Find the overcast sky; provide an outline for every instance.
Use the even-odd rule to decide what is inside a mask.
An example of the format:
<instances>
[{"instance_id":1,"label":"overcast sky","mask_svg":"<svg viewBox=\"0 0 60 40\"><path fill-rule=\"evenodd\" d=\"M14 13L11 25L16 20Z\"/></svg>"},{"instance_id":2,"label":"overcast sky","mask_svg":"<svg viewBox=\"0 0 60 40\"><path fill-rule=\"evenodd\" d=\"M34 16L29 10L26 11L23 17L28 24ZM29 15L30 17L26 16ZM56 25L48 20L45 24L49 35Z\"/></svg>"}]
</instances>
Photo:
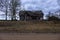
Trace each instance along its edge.
<instances>
[{"instance_id":1,"label":"overcast sky","mask_svg":"<svg viewBox=\"0 0 60 40\"><path fill-rule=\"evenodd\" d=\"M59 1L60 3L60 0L21 0L21 2L22 6L21 6L23 10L23 8L24 6L24 9L29 10L43 10L43 11L45 14L49 12L49 11L52 12L56 11L56 10L60 9L60 5L59 7L58 3ZM58 2L57 2L57 1L58 1Z\"/></svg>"},{"instance_id":2,"label":"overcast sky","mask_svg":"<svg viewBox=\"0 0 60 40\"><path fill-rule=\"evenodd\" d=\"M60 6L58 5L57 1L60 1L58 0L21 0L22 2L22 4L26 10L43 10L45 12L43 13L48 13L49 11L53 12L59 9Z\"/></svg>"},{"instance_id":3,"label":"overcast sky","mask_svg":"<svg viewBox=\"0 0 60 40\"><path fill-rule=\"evenodd\" d=\"M21 5L22 9L29 10L42 10L43 11L45 15L50 11L51 12L58 11L56 10L60 9L60 5L59 7L60 3L60 0L21 0L22 7ZM1 11L0 14L2 13ZM59 4L58 5L58 3L59 3ZM2 17L1 16L1 18L2 18Z\"/></svg>"}]
</instances>

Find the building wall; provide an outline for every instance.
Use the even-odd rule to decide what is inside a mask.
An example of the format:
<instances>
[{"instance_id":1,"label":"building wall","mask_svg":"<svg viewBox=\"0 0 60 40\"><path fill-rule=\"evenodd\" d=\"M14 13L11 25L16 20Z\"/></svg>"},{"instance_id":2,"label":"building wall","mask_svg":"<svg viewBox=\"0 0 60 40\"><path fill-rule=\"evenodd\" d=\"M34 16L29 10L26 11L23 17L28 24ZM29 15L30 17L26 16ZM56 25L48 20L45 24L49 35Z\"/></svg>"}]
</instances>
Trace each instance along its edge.
<instances>
[{"instance_id":1,"label":"building wall","mask_svg":"<svg viewBox=\"0 0 60 40\"><path fill-rule=\"evenodd\" d=\"M34 15L34 12L26 11L28 12L23 11L20 15L20 20L40 20L40 17L42 20L43 14L42 16L41 11L39 15L39 12L36 12ZM38 14L38 15L37 16L37 14Z\"/></svg>"}]
</instances>

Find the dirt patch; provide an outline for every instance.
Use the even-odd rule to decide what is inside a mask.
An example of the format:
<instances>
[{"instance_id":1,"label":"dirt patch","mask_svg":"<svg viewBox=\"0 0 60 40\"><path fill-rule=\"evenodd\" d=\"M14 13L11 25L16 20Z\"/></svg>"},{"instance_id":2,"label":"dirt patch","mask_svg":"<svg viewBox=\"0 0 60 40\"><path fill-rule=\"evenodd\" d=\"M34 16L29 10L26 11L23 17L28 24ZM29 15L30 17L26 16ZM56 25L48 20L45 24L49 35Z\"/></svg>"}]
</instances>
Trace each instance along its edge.
<instances>
[{"instance_id":1,"label":"dirt patch","mask_svg":"<svg viewBox=\"0 0 60 40\"><path fill-rule=\"evenodd\" d=\"M32 33L26 34L22 33L24 34L16 33L0 33L0 40L59 40L60 38L60 34L36 34Z\"/></svg>"}]
</instances>

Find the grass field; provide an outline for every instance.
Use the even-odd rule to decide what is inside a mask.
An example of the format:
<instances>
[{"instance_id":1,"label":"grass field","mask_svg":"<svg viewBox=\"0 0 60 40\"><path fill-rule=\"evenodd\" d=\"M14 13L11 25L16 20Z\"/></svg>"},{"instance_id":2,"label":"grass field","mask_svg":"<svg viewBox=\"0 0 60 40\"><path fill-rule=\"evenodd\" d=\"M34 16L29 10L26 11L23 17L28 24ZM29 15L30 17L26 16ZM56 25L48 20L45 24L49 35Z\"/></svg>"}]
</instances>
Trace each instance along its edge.
<instances>
[{"instance_id":1,"label":"grass field","mask_svg":"<svg viewBox=\"0 0 60 40\"><path fill-rule=\"evenodd\" d=\"M26 33L60 33L60 21L56 22L50 21L0 21L0 32L13 32Z\"/></svg>"}]
</instances>

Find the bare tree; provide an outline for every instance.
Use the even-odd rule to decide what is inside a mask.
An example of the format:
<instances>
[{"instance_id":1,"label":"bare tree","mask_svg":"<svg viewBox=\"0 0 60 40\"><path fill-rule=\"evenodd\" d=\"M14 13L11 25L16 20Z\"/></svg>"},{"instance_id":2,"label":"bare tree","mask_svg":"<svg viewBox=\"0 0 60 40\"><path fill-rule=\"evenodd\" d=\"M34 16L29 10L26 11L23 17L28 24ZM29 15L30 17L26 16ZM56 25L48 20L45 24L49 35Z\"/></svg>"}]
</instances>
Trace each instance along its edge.
<instances>
[{"instance_id":1,"label":"bare tree","mask_svg":"<svg viewBox=\"0 0 60 40\"><path fill-rule=\"evenodd\" d=\"M5 12L6 18L5 20L7 20L7 16L8 10L9 0L0 0L0 5L1 3L0 8L1 8L0 11L1 11ZM4 7L4 11L3 9Z\"/></svg>"},{"instance_id":2,"label":"bare tree","mask_svg":"<svg viewBox=\"0 0 60 40\"><path fill-rule=\"evenodd\" d=\"M8 7L9 3L8 5L9 1L7 0L5 0L5 9L6 21L7 19Z\"/></svg>"},{"instance_id":3,"label":"bare tree","mask_svg":"<svg viewBox=\"0 0 60 40\"><path fill-rule=\"evenodd\" d=\"M20 0L11 0L10 3L10 5L11 17L12 20L16 20L16 13L18 8L16 7L20 6Z\"/></svg>"}]
</instances>

